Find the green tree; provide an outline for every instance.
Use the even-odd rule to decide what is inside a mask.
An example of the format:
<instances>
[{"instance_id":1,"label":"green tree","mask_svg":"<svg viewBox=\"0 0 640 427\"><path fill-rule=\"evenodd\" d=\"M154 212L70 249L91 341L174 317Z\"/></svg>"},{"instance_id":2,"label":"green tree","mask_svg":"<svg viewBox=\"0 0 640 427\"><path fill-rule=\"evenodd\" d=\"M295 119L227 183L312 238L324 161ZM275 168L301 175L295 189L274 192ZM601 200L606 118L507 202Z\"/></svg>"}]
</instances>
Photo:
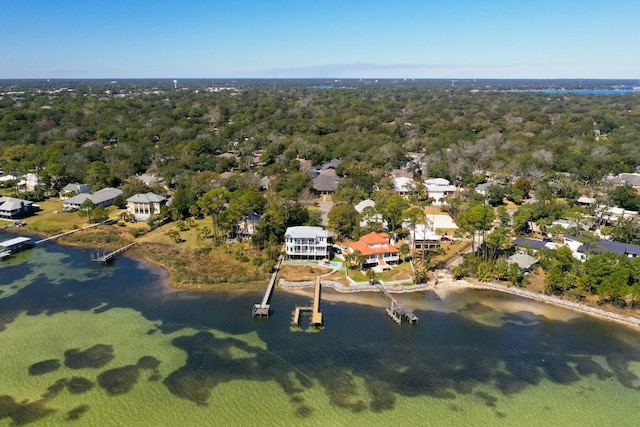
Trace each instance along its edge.
<instances>
[{"instance_id":1,"label":"green tree","mask_svg":"<svg viewBox=\"0 0 640 427\"><path fill-rule=\"evenodd\" d=\"M230 194L228 190L218 188L209 191L199 198L197 203L200 208L208 214L212 216L213 228L213 235L214 239L219 239L220 227L219 221L221 213L226 209Z\"/></svg>"},{"instance_id":2,"label":"green tree","mask_svg":"<svg viewBox=\"0 0 640 427\"><path fill-rule=\"evenodd\" d=\"M394 194L385 199L380 206L376 205L377 210L382 213L383 219L387 222L389 230L393 232L399 229L402 219L402 215L409 206L408 202L404 197Z\"/></svg>"},{"instance_id":3,"label":"green tree","mask_svg":"<svg viewBox=\"0 0 640 427\"><path fill-rule=\"evenodd\" d=\"M501 185L495 184L487 187L486 192L486 196L485 196L487 203L494 207L499 205L503 205L503 201L505 194L505 188Z\"/></svg>"},{"instance_id":4,"label":"green tree","mask_svg":"<svg viewBox=\"0 0 640 427\"><path fill-rule=\"evenodd\" d=\"M638 195L633 187L629 185L624 185L616 187L607 194L609 198L613 204L624 209L632 210L637 211L640 209L640 195Z\"/></svg>"},{"instance_id":5,"label":"green tree","mask_svg":"<svg viewBox=\"0 0 640 427\"><path fill-rule=\"evenodd\" d=\"M90 199L88 198L80 205L79 210L79 214L88 218L88 222L91 223L92 221L92 215L93 211L96 207L97 205Z\"/></svg>"},{"instance_id":6,"label":"green tree","mask_svg":"<svg viewBox=\"0 0 640 427\"><path fill-rule=\"evenodd\" d=\"M327 224L329 228L337 233L339 239L346 237L352 238L352 235L354 231L359 224L360 220L360 216L353 206L347 203L339 203L334 205L328 214L328 219Z\"/></svg>"},{"instance_id":7,"label":"green tree","mask_svg":"<svg viewBox=\"0 0 640 427\"><path fill-rule=\"evenodd\" d=\"M467 211L460 215L458 219L459 224L462 230L472 234L472 251L475 252L475 236L477 232L482 232L483 242L486 231L490 230L492 226L494 218L494 211L492 206L481 204L472 207ZM486 245L483 245L485 249L482 259L487 260L487 254Z\"/></svg>"}]
</instances>

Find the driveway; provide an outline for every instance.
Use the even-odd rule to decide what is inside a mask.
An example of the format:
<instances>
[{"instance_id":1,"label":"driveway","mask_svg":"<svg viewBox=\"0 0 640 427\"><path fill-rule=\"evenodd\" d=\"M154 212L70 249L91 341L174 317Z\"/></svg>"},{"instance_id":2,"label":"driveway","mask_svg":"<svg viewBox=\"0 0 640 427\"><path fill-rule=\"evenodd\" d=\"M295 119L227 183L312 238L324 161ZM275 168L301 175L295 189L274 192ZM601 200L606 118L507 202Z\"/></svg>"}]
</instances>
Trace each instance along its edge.
<instances>
[{"instance_id":1,"label":"driveway","mask_svg":"<svg viewBox=\"0 0 640 427\"><path fill-rule=\"evenodd\" d=\"M318 203L318 204L321 215L321 221L322 225L327 225L328 215L329 212L335 204L331 201L321 201L316 203Z\"/></svg>"}]
</instances>

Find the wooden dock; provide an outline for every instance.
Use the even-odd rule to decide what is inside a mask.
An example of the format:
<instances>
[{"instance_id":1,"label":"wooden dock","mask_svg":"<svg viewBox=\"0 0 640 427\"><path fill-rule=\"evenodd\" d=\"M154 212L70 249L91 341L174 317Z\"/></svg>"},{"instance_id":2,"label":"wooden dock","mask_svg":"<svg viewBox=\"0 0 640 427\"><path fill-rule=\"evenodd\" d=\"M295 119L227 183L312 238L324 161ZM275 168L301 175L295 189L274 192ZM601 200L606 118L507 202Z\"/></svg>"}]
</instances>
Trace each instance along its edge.
<instances>
[{"instance_id":1,"label":"wooden dock","mask_svg":"<svg viewBox=\"0 0 640 427\"><path fill-rule=\"evenodd\" d=\"M66 232L55 235L47 238L36 241L34 245L38 245L52 241L54 241L61 237L91 228L97 227L97 226L106 224L110 222L114 221L114 219L108 219L99 223L93 224L83 227Z\"/></svg>"},{"instance_id":2,"label":"wooden dock","mask_svg":"<svg viewBox=\"0 0 640 427\"><path fill-rule=\"evenodd\" d=\"M321 286L320 277L316 277L315 285L313 306L296 306L293 317L292 324L295 326L299 326L299 320L301 312L306 311L311 311L311 326L321 326L323 322L323 318L322 314L320 310L321 292Z\"/></svg>"},{"instance_id":3,"label":"wooden dock","mask_svg":"<svg viewBox=\"0 0 640 427\"><path fill-rule=\"evenodd\" d=\"M280 255L277 263L267 288L264 295L262 302L254 304L252 311L252 317L262 317L264 316L269 317L269 313L270 307L269 300L271 296L281 264L284 258L283 255Z\"/></svg>"},{"instance_id":4,"label":"wooden dock","mask_svg":"<svg viewBox=\"0 0 640 427\"><path fill-rule=\"evenodd\" d=\"M100 253L92 254L92 261L101 263L106 264L112 261L120 254L124 252L130 248L135 245L135 243L131 243L121 248L109 253Z\"/></svg>"},{"instance_id":5,"label":"wooden dock","mask_svg":"<svg viewBox=\"0 0 640 427\"><path fill-rule=\"evenodd\" d=\"M399 325L401 324L403 320L407 320L410 323L417 323L419 319L412 311L412 310L400 303L397 298L392 295L381 285L377 285L382 294L390 300L391 306L385 310L390 318Z\"/></svg>"}]
</instances>

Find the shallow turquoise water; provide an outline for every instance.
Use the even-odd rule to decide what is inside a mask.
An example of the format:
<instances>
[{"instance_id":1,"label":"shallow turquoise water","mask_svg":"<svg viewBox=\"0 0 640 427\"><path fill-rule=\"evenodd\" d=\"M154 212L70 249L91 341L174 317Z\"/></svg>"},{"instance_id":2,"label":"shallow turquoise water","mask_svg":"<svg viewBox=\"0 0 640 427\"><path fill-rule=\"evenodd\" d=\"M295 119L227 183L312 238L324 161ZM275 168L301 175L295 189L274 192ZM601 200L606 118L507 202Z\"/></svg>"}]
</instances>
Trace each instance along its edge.
<instances>
[{"instance_id":1,"label":"shallow turquoise water","mask_svg":"<svg viewBox=\"0 0 640 427\"><path fill-rule=\"evenodd\" d=\"M311 291L286 292L277 288L272 299L272 318L259 320L250 318L251 306L263 296L256 292L193 293L172 291L164 286L165 273L146 264L124 256L108 267L90 264L89 251L53 245L28 251L0 264L0 425L243 425L506 425L636 425L629 412L639 402L640 336L639 331L516 297L483 291L406 294L398 297L420 317L419 325L396 325L385 316L385 299L379 294L340 295L327 290L323 294L324 329L312 330L304 320L299 331L289 326L295 304L306 305L312 297Z\"/></svg>"}]
</instances>

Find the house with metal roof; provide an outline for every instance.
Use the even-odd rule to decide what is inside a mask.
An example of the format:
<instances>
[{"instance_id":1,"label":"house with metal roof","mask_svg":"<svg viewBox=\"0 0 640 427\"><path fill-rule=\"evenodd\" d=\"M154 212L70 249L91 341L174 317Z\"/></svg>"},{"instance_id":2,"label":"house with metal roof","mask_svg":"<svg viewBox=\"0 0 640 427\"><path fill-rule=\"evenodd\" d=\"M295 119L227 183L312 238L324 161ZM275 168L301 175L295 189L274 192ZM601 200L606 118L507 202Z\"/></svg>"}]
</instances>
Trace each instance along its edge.
<instances>
[{"instance_id":1,"label":"house with metal roof","mask_svg":"<svg viewBox=\"0 0 640 427\"><path fill-rule=\"evenodd\" d=\"M90 193L91 189L90 185L85 184L75 183L68 183L60 192L60 200L66 200L76 195L81 194Z\"/></svg>"},{"instance_id":2,"label":"house with metal roof","mask_svg":"<svg viewBox=\"0 0 640 427\"><path fill-rule=\"evenodd\" d=\"M511 255L507 260L508 265L516 264L524 272L531 272L535 266L538 262L537 259L527 254L515 253L517 254Z\"/></svg>"},{"instance_id":3,"label":"house with metal roof","mask_svg":"<svg viewBox=\"0 0 640 427\"><path fill-rule=\"evenodd\" d=\"M16 198L10 197L0 197L0 218L6 218L10 219L24 217L32 214L34 210L33 202Z\"/></svg>"},{"instance_id":4,"label":"house with metal roof","mask_svg":"<svg viewBox=\"0 0 640 427\"><path fill-rule=\"evenodd\" d=\"M33 246L32 239L25 237L17 237L15 238L0 242L0 252L16 253L22 250L27 249Z\"/></svg>"},{"instance_id":5,"label":"house with metal roof","mask_svg":"<svg viewBox=\"0 0 640 427\"><path fill-rule=\"evenodd\" d=\"M416 224L415 227L409 229L408 242L416 252L437 250L441 245L441 236L437 234L432 226L428 224Z\"/></svg>"},{"instance_id":6,"label":"house with metal roof","mask_svg":"<svg viewBox=\"0 0 640 427\"><path fill-rule=\"evenodd\" d=\"M287 258L292 259L311 259L315 260L327 258L328 239L329 235L327 231L320 227L304 226L295 226L287 228L285 235L285 250Z\"/></svg>"},{"instance_id":7,"label":"house with metal roof","mask_svg":"<svg viewBox=\"0 0 640 427\"><path fill-rule=\"evenodd\" d=\"M122 195L123 191L119 189L109 187L100 190L92 194L86 193L82 193L63 201L63 211L67 212L70 211L78 210L83 203L89 198L95 205L106 207L113 205L114 201L118 196Z\"/></svg>"},{"instance_id":8,"label":"house with metal roof","mask_svg":"<svg viewBox=\"0 0 640 427\"><path fill-rule=\"evenodd\" d=\"M134 195L127 199L127 212L134 215L139 220L146 220L153 215L159 215L162 207L167 203L167 199L165 197L149 192Z\"/></svg>"},{"instance_id":9,"label":"house with metal roof","mask_svg":"<svg viewBox=\"0 0 640 427\"><path fill-rule=\"evenodd\" d=\"M435 178L431 179L424 180L424 184L428 194L428 196L434 200L433 205L441 205L445 203L445 197L455 194L456 190L456 186L451 184L447 179L441 178Z\"/></svg>"}]
</instances>

